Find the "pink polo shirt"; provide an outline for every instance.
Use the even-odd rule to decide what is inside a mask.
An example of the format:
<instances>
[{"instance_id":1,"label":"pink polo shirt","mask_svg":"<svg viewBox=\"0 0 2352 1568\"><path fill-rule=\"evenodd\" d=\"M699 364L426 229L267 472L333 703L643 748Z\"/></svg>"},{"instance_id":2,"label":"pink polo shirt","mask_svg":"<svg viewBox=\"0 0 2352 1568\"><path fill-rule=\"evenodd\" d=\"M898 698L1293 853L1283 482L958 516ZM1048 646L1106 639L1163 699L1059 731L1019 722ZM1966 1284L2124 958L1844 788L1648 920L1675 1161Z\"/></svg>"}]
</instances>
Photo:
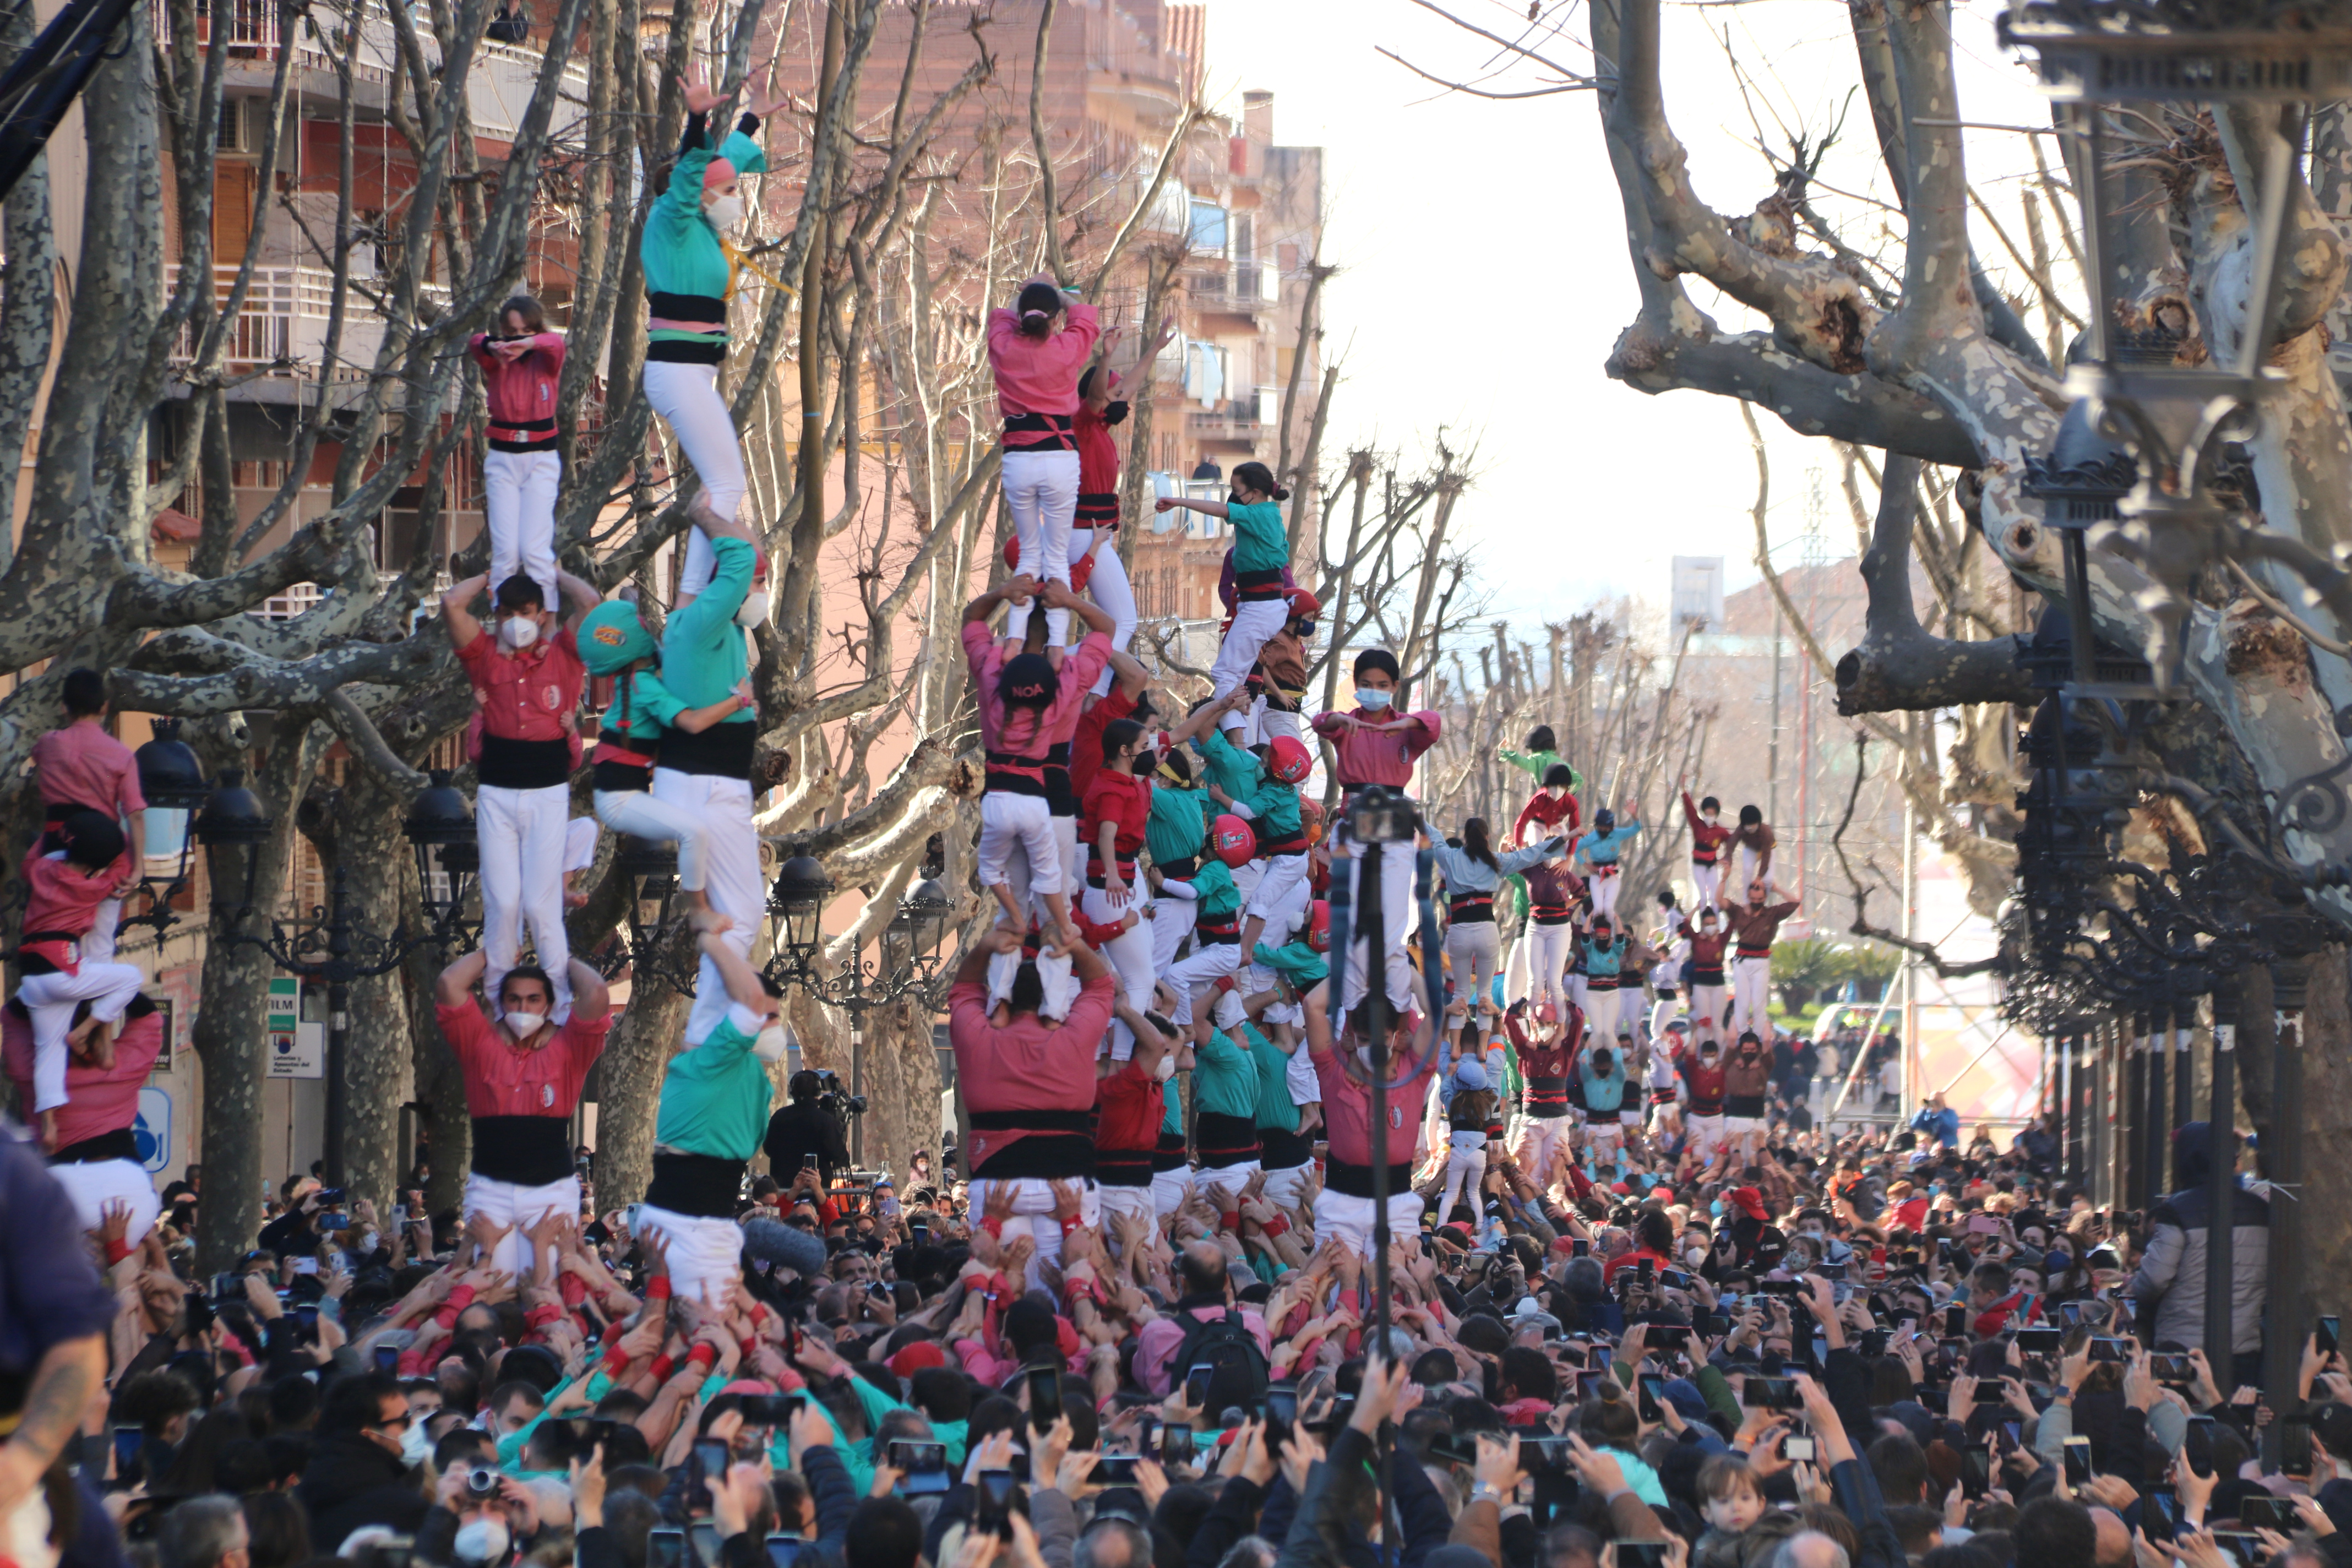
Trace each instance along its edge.
<instances>
[{"instance_id":1,"label":"pink polo shirt","mask_svg":"<svg viewBox=\"0 0 2352 1568\"><path fill-rule=\"evenodd\" d=\"M1332 1158L1358 1165L1371 1164L1370 1089L1349 1076L1335 1051L1317 1050L1309 1055L1322 1091L1328 1149ZM1409 1163L1413 1157L1420 1129L1419 1107L1435 1061L1432 1051L1408 1080L1387 1091L1388 1125L1383 1163L1391 1165Z\"/></svg>"},{"instance_id":2,"label":"pink polo shirt","mask_svg":"<svg viewBox=\"0 0 2352 1568\"><path fill-rule=\"evenodd\" d=\"M1352 728L1339 721L1340 714L1318 714L1312 724L1317 733L1333 743L1337 755L1337 773L1343 788L1351 791L1364 784L1381 784L1402 789L1410 785L1414 762L1439 739L1443 721L1435 711L1417 710L1402 716L1412 722L1378 731ZM1359 707L1344 716L1361 721L1393 721L1397 714L1374 711Z\"/></svg>"},{"instance_id":3,"label":"pink polo shirt","mask_svg":"<svg viewBox=\"0 0 2352 1568\"><path fill-rule=\"evenodd\" d=\"M987 343L1002 415L1008 420L1033 414L1057 416L1070 421L1080 405L1076 384L1101 334L1096 307L1080 301L1068 302L1066 327L1042 341L1021 333L1019 312L1007 306L991 311L987 325ZM1043 432L1016 431L1006 433L1006 447L1074 446L1070 440Z\"/></svg>"},{"instance_id":4,"label":"pink polo shirt","mask_svg":"<svg viewBox=\"0 0 2352 1568\"><path fill-rule=\"evenodd\" d=\"M164 1044L163 1012L134 998L116 1038L114 1067L107 1069L69 1058L66 1078L68 1102L56 1110L59 1150L132 1127L137 1121L139 1094ZM0 1059L24 1106L34 1103L35 1047L29 1016L13 1001L0 1011Z\"/></svg>"},{"instance_id":5,"label":"pink polo shirt","mask_svg":"<svg viewBox=\"0 0 2352 1568\"><path fill-rule=\"evenodd\" d=\"M88 719L46 732L36 740L32 751L39 793L46 806L68 806L90 809L120 819L145 808L132 751L107 732L96 721Z\"/></svg>"},{"instance_id":6,"label":"pink polo shirt","mask_svg":"<svg viewBox=\"0 0 2352 1568\"><path fill-rule=\"evenodd\" d=\"M1004 658L998 641L984 621L964 621L961 635L975 685L983 750L1034 759L1041 769L1048 748L1057 741L1070 741L1079 721L1083 700L1109 658L1111 644L1108 635L1090 631L1076 648L1066 655L1057 675L1057 697L1034 724L1026 714L1008 723L1008 711L997 690Z\"/></svg>"},{"instance_id":7,"label":"pink polo shirt","mask_svg":"<svg viewBox=\"0 0 2352 1568\"><path fill-rule=\"evenodd\" d=\"M972 1122L968 1156L974 1172L1029 1134L1068 1132L1063 1124L1091 1112L1097 1094L1093 1061L1110 1022L1114 997L1113 981L1107 973L1086 983L1067 1018L1058 1026L1034 1015L1017 1015L1002 1029L989 1021L986 986L970 981L950 990L950 1038L956 1056L958 1079ZM1023 1113L1037 1113L1037 1125L1022 1125Z\"/></svg>"},{"instance_id":8,"label":"pink polo shirt","mask_svg":"<svg viewBox=\"0 0 2352 1568\"><path fill-rule=\"evenodd\" d=\"M518 1049L492 1023L470 998L455 1005L436 1006L437 1022L461 1068L471 1117L570 1117L576 1109L586 1075L604 1048L611 1018L585 1019L576 1014L558 1029L549 1044L537 1049Z\"/></svg>"}]
</instances>

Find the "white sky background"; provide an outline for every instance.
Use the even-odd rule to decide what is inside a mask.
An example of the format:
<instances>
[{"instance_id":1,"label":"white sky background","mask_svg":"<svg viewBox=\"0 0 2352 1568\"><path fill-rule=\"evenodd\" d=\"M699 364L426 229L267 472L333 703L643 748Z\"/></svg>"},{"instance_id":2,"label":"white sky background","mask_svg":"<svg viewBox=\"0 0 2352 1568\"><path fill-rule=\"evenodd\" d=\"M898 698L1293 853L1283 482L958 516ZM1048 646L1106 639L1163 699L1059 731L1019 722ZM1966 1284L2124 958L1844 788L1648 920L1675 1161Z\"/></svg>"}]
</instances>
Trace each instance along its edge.
<instances>
[{"instance_id":1,"label":"white sky background","mask_svg":"<svg viewBox=\"0 0 2352 1568\"><path fill-rule=\"evenodd\" d=\"M1500 103L1443 91L1374 51L1381 45L1442 76L1474 79L1497 51L1410 0L1208 0L1209 92L1237 113L1243 89L1273 90L1276 142L1323 145L1329 223L1325 257L1346 269L1326 288L1328 342L1345 363L1325 453L1364 441L1412 447L1441 426L1478 438L1480 482L1460 509L1493 611L1528 629L1601 598L1630 594L1664 605L1672 554L1722 554L1731 591L1753 584L1754 457L1734 402L1697 391L1647 396L1608 378L1603 362L1638 307L1619 200L1589 91ZM1727 216L1746 213L1771 186L1721 33L1765 92L1755 109L1777 151L1787 145L1764 101L1792 127L1826 129L1859 79L1843 0L1767 0L1707 5L1668 2L1664 20L1665 102L1701 198ZM1994 43L1995 5L1979 1L1956 14L1962 116L1974 122L2048 126L2049 111L2028 70ZM1797 563L1809 465L1824 469L1829 556L1853 552L1834 449L1759 413L1772 463L1771 528L1778 564ZM1970 132L1969 173L2020 247L2015 176L2032 172L2023 136ZM1822 183L1883 201L1887 192L1868 114L1855 95ZM1869 249L1885 220L1817 186L1814 199L1856 248ZM1526 12L1501 0L1448 0L1455 13L1510 37ZM1727 331L1755 326L1744 309L1688 279L1690 296ZM1579 6L1550 58L1587 70L1586 16ZM1977 250L1998 287L2016 287L1998 237L1976 220ZM1524 66L1490 87L1535 86Z\"/></svg>"}]
</instances>

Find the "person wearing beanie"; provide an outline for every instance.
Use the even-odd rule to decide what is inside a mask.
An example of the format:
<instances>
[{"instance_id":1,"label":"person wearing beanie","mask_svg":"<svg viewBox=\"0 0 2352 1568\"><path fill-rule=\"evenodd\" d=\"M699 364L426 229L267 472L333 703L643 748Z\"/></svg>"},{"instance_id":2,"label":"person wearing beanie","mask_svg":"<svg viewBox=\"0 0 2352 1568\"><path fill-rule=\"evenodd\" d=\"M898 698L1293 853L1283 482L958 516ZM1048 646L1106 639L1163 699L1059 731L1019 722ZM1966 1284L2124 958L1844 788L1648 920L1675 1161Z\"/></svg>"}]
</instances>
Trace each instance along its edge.
<instances>
[{"instance_id":1,"label":"person wearing beanie","mask_svg":"<svg viewBox=\"0 0 2352 1568\"><path fill-rule=\"evenodd\" d=\"M66 1104L69 1057L109 1069L115 1064L114 1041L121 1019L145 980L135 965L83 958L81 949L102 907L135 868L119 823L92 809L68 816L35 849L22 869L27 890L17 954L20 978L16 997L27 1013L34 1037L34 1102L45 1152L58 1149L58 1110ZM89 1003L89 1016L79 1025L73 1021L79 1004Z\"/></svg>"},{"instance_id":2,"label":"person wearing beanie","mask_svg":"<svg viewBox=\"0 0 2352 1568\"><path fill-rule=\"evenodd\" d=\"M684 83L687 122L667 186L648 209L638 249L647 294L647 342L642 383L648 402L670 429L702 488L688 508L693 523L677 584L678 607L709 590L719 564L711 548L720 526L733 522L748 487L739 437L718 374L729 347L728 308L744 262L726 237L746 216L740 178L766 172L764 153L755 138L761 122L788 100L781 86L769 89L745 85L746 111L722 144L712 146L708 117L724 100L696 73ZM765 605L739 601L728 608L748 626L765 617Z\"/></svg>"},{"instance_id":3,"label":"person wearing beanie","mask_svg":"<svg viewBox=\"0 0 2352 1568\"><path fill-rule=\"evenodd\" d=\"M597 819L614 832L655 842L677 844L677 887L692 909L709 910L706 886L709 838L702 815L655 796L651 784L664 734L671 730L694 736L755 707L748 677L717 701L689 710L660 681L658 649L632 603L615 599L600 605L583 620L576 637L588 675L614 678L613 700L604 715L592 761L593 806Z\"/></svg>"},{"instance_id":4,"label":"person wearing beanie","mask_svg":"<svg viewBox=\"0 0 2352 1568\"><path fill-rule=\"evenodd\" d=\"M1739 876L1735 887L1743 887L1754 882L1769 879L1776 837L1773 829L1764 822L1760 809L1752 804L1740 807L1737 827L1723 841L1727 847L1738 849Z\"/></svg>"},{"instance_id":5,"label":"person wearing beanie","mask_svg":"<svg viewBox=\"0 0 2352 1568\"><path fill-rule=\"evenodd\" d=\"M569 621L548 602L536 580L518 573L499 583L483 574L456 584L441 598L441 614L457 657L471 684L479 719L468 744L478 769L475 812L487 994L495 1005L506 973L517 963L526 924L540 964L556 982L555 1016L559 1020L570 1012L568 939L562 923L570 832L571 773L581 754L576 716L585 677L576 641L577 622L599 602L593 585L563 573L557 579L576 610ZM492 623L487 626L470 609L484 592L494 593Z\"/></svg>"},{"instance_id":6,"label":"person wearing beanie","mask_svg":"<svg viewBox=\"0 0 2352 1568\"><path fill-rule=\"evenodd\" d=\"M1638 803L1629 800L1623 805L1622 816L1604 806L1595 811L1591 829L1577 841L1572 861L1587 879L1596 919L1615 916L1622 856L1643 829L1637 818Z\"/></svg>"},{"instance_id":7,"label":"person wearing beanie","mask_svg":"<svg viewBox=\"0 0 2352 1568\"><path fill-rule=\"evenodd\" d=\"M2210 1189L2214 1168L2212 1123L2195 1121L2173 1132L2173 1164L2179 1186L2149 1213L2149 1238L2126 1293L2137 1305L2144 1343L2199 1346L2204 1342L2208 1252L2213 1216ZM2263 1313L2266 1305L2269 1204L2232 1175L2231 1188L2232 1342L2236 1368L2214 1367L2215 1377L2259 1386ZM2224 1141L2224 1160L2234 1169L2242 1144L2231 1129Z\"/></svg>"}]
</instances>

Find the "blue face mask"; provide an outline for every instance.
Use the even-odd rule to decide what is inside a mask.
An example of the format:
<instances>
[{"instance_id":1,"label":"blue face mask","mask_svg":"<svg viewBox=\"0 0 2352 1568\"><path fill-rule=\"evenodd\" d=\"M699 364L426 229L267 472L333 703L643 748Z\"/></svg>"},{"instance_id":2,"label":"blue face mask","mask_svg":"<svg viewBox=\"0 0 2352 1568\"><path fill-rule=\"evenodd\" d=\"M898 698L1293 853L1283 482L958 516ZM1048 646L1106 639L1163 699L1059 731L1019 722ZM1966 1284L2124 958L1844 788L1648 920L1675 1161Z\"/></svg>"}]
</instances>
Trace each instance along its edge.
<instances>
[{"instance_id":1,"label":"blue face mask","mask_svg":"<svg viewBox=\"0 0 2352 1568\"><path fill-rule=\"evenodd\" d=\"M1383 689L1357 688L1354 694L1357 701L1360 707L1377 711L1387 709L1392 700L1392 693Z\"/></svg>"}]
</instances>

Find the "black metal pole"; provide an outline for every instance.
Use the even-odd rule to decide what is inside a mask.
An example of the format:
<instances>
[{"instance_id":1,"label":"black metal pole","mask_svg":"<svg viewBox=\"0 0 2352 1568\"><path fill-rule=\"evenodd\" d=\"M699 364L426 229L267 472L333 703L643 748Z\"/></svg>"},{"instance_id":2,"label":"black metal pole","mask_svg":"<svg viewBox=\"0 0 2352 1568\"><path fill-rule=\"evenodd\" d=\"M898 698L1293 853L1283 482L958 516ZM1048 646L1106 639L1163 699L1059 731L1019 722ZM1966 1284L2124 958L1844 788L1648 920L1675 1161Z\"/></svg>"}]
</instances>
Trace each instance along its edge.
<instances>
[{"instance_id":1,"label":"black metal pole","mask_svg":"<svg viewBox=\"0 0 2352 1568\"><path fill-rule=\"evenodd\" d=\"M2143 1176L2140 1206L2145 1212L2158 1204L2167 1193L2166 1155L2168 1142L2167 1080L2169 1070L2168 1049L2170 1041L2169 1011L2159 1011L2146 1020L2147 1028L2143 1128Z\"/></svg>"},{"instance_id":2,"label":"black metal pole","mask_svg":"<svg viewBox=\"0 0 2352 1568\"><path fill-rule=\"evenodd\" d=\"M2174 1080L2174 1100L2169 1126L2176 1131L2193 1121L2196 1015L2194 998L2176 1004L2172 1016Z\"/></svg>"},{"instance_id":3,"label":"black metal pole","mask_svg":"<svg viewBox=\"0 0 2352 1568\"><path fill-rule=\"evenodd\" d=\"M325 1184L333 1188L344 1185L344 1138L348 1090L346 1052L349 1015L350 956L352 945L346 894L346 872L340 864L333 873L327 963L321 967L328 982L327 1101L325 1122Z\"/></svg>"},{"instance_id":4,"label":"black metal pole","mask_svg":"<svg viewBox=\"0 0 2352 1568\"><path fill-rule=\"evenodd\" d=\"M1357 919L1365 937L1367 953L1365 1006L1370 1068L1369 1156L1373 1205L1374 1341L1385 1359L1388 1352L1390 1294L1387 1139L1388 1004L1385 989L1385 920L1381 877L1383 846L1376 841L1362 846L1357 879Z\"/></svg>"},{"instance_id":5,"label":"black metal pole","mask_svg":"<svg viewBox=\"0 0 2352 1568\"><path fill-rule=\"evenodd\" d=\"M2215 1380L2226 1395L2234 1386L2234 1337L2232 1306L2234 1279L2233 1225L2235 1188L2234 1110L2236 1096L2234 1079L2238 994L2232 982L2227 989L2217 988L2213 995L2213 1046L2209 1125L2208 1236L2204 1347Z\"/></svg>"},{"instance_id":6,"label":"black metal pole","mask_svg":"<svg viewBox=\"0 0 2352 1568\"><path fill-rule=\"evenodd\" d=\"M2119 1205L2141 1210L2147 1206L2141 1143L2136 1134L2145 1100L2147 1026L2144 1016L2120 1019L2117 1024L2123 1049L2122 1068L2115 1107L2114 1154L2118 1175L2117 1190Z\"/></svg>"},{"instance_id":7,"label":"black metal pole","mask_svg":"<svg viewBox=\"0 0 2352 1568\"><path fill-rule=\"evenodd\" d=\"M2300 1034L2310 966L2308 960L2286 959L2272 963L2276 1024L2272 1065L2272 1115L2263 1151L2263 1172L2272 1184L2267 1229L2267 1319L2264 1343L2263 1386L2269 1389L2294 1389L2308 1325L2303 1241L2304 1146L2303 1069ZM2273 1421L2263 1433L2265 1464L2275 1465L2283 1435Z\"/></svg>"}]
</instances>

